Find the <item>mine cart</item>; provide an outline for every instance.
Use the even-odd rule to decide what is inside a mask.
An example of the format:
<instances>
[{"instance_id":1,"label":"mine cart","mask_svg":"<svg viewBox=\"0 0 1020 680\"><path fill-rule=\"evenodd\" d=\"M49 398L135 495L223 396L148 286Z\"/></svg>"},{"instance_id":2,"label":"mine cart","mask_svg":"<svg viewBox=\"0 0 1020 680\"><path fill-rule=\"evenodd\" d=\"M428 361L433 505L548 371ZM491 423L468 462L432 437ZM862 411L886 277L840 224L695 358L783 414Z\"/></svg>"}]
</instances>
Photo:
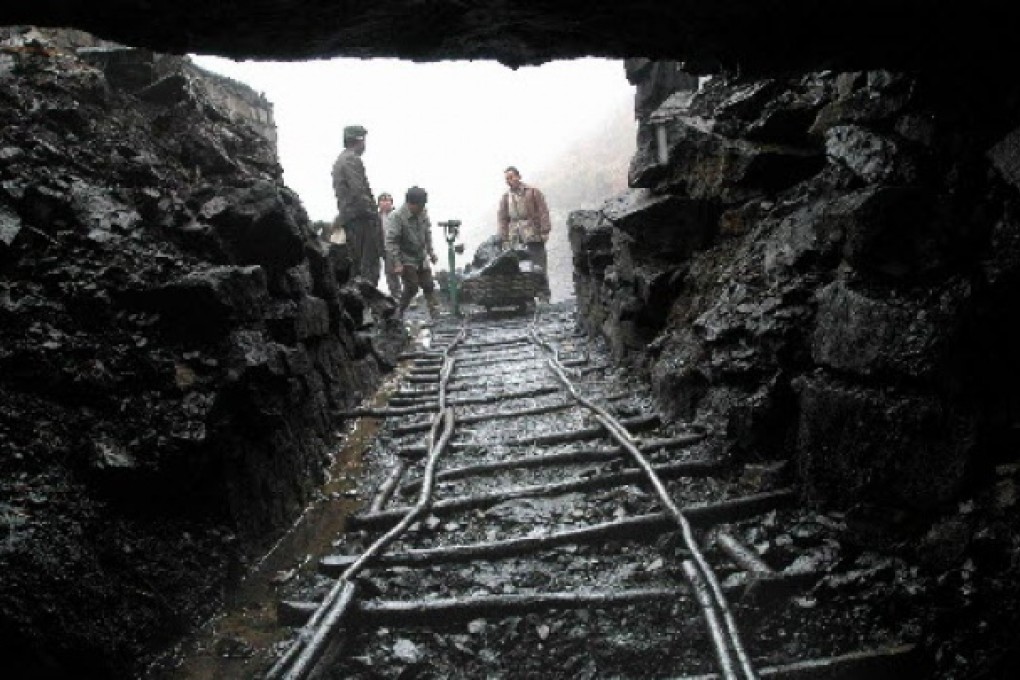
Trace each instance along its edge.
<instances>
[{"instance_id":1,"label":"mine cart","mask_svg":"<svg viewBox=\"0 0 1020 680\"><path fill-rule=\"evenodd\" d=\"M514 246L503 250L497 237L492 237L478 248L471 263L465 269L459 283L461 302L483 307L487 310L511 307L523 312L533 307L534 301L548 286L547 273L530 259L527 249L523 246Z\"/></svg>"}]
</instances>

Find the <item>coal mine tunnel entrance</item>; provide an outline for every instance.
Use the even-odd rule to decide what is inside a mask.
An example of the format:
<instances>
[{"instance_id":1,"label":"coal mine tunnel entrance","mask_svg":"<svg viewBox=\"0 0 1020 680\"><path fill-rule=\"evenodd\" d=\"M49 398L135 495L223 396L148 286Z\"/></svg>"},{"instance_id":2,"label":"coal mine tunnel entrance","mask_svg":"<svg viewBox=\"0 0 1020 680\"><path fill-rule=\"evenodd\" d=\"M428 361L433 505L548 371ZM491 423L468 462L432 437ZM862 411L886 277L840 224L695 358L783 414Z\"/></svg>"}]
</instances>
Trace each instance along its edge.
<instances>
[{"instance_id":1,"label":"coal mine tunnel entrance","mask_svg":"<svg viewBox=\"0 0 1020 680\"><path fill-rule=\"evenodd\" d=\"M997 70L913 62L870 42L858 60L837 51L819 61L815 43L768 60L759 41L720 51L714 39L692 44L703 60L580 58L512 69L495 62L339 59L309 62L237 62L134 48L71 30L0 27L0 450L0 635L10 643L9 667L35 678L474 677L1016 677L1020 508L1013 310L1020 269L1018 92ZM386 272L386 234L376 201L385 192L396 200L388 219L403 286L422 283L427 264L437 291L401 306ZM417 241L415 203L425 200L434 251ZM508 41L497 55L516 66L525 60ZM365 144L339 164L346 140Z\"/></svg>"}]
</instances>

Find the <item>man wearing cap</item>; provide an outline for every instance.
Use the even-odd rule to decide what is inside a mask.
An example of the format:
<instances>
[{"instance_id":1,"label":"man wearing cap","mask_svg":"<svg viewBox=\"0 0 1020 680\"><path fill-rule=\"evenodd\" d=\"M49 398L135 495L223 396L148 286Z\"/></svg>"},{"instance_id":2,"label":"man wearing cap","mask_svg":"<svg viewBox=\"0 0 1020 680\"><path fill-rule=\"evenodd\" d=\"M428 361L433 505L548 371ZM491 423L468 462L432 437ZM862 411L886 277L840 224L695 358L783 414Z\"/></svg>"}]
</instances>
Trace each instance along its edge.
<instances>
[{"instance_id":1,"label":"man wearing cap","mask_svg":"<svg viewBox=\"0 0 1020 680\"><path fill-rule=\"evenodd\" d=\"M383 247L376 204L369 185L361 157L366 147L365 137L368 131L360 125L351 125L344 128L343 135L344 150L337 159L332 169L333 186L337 200L338 216L336 222L344 228L351 261L352 276L361 276L374 285L378 283Z\"/></svg>"},{"instance_id":2,"label":"man wearing cap","mask_svg":"<svg viewBox=\"0 0 1020 680\"><path fill-rule=\"evenodd\" d=\"M542 267L546 275L545 289L540 296L547 302L549 298L546 244L551 230L550 216L545 197L540 190L522 182L520 172L513 166L505 168L504 177L509 189L502 197L499 204L497 217L498 235L505 248L511 242L523 243L527 248L531 261Z\"/></svg>"},{"instance_id":3,"label":"man wearing cap","mask_svg":"<svg viewBox=\"0 0 1020 680\"><path fill-rule=\"evenodd\" d=\"M402 277L403 285L398 314L401 318L420 288L424 293L431 319L435 320L438 315L438 303L429 262L436 263L437 257L433 250L430 221L426 209L427 193L424 189L415 186L407 190L403 207L391 214L386 226L386 254L393 263L393 270Z\"/></svg>"}]
</instances>

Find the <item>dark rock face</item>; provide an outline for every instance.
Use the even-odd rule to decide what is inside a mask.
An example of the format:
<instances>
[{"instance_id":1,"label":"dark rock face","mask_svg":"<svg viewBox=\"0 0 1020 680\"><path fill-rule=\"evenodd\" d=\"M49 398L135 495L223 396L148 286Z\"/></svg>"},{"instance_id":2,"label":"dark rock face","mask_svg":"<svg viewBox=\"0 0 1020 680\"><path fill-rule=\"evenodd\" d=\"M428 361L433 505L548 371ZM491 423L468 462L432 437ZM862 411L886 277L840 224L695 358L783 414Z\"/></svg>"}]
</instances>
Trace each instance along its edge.
<instances>
[{"instance_id":1,"label":"dark rock face","mask_svg":"<svg viewBox=\"0 0 1020 680\"><path fill-rule=\"evenodd\" d=\"M800 455L800 473L809 483L808 493L843 504L868 503L897 507L934 508L954 498L962 483L968 461L974 453L976 415L963 405L949 405L937 397L843 383L832 376L821 373L795 381L800 416L796 444ZM953 407L964 409L959 412L948 411Z\"/></svg>"},{"instance_id":2,"label":"dark rock face","mask_svg":"<svg viewBox=\"0 0 1020 680\"><path fill-rule=\"evenodd\" d=\"M1014 248L1016 191L1014 116L998 86L959 84L952 98L926 76L879 71L863 73L814 73L795 78L710 82L693 96L672 97L639 121L642 139L630 178L639 188L606 203L601 211L575 213L570 220L578 299L588 330L605 335L618 357L646 367L663 408L677 417L714 421L729 433L735 449L750 457L795 457L809 496L845 504L871 499L918 510L946 503L962 492L970 476L1008 450L1015 413L1001 403L1015 358L1000 345L1007 291L1020 261ZM659 93L661 83L638 81L638 101L644 87Z\"/></svg>"},{"instance_id":3,"label":"dark rock face","mask_svg":"<svg viewBox=\"0 0 1020 680\"><path fill-rule=\"evenodd\" d=\"M933 601L916 602L925 613L924 645L942 677L1008 677L1015 673L1019 518L1015 490L1020 412L1014 393L1019 368L1014 303L1020 291L1020 144L1017 88L981 73L969 82L932 73L820 72L793 77L710 81L694 95L684 91L663 96L669 68L631 76L638 86L639 145L629 173L633 189L596 211L578 211L569 217L577 298L587 331L605 336L617 358L647 372L661 409L674 418L699 421L725 434L731 454L742 463L789 461L805 500L843 512L856 545L896 551L944 586ZM644 101L662 102L649 113Z\"/></svg>"},{"instance_id":4,"label":"dark rock face","mask_svg":"<svg viewBox=\"0 0 1020 680\"><path fill-rule=\"evenodd\" d=\"M0 11L0 23L76 27L119 42L175 53L198 52L245 58L307 59L341 55L364 57L398 57L417 60L494 59L515 66L578 56L639 57L685 61L689 72L739 71L745 74L830 68L842 70L918 66L964 73L976 66L1009 68L1001 57L1013 47L1007 7L1000 3L941 2L935 5L914 0L860 0L822 5L808 0L767 3L731 1L679 0L667 4L645 1L592 4L571 0L555 3L489 1L441 4L402 1L262 0L211 3L188 0L168 4L129 0L105 3L102 11L69 0L42 0L30 3L11 3Z\"/></svg>"},{"instance_id":5,"label":"dark rock face","mask_svg":"<svg viewBox=\"0 0 1020 680\"><path fill-rule=\"evenodd\" d=\"M634 240L636 247L649 254L659 252L663 258L685 259L711 241L715 224L710 206L703 202L670 194L654 194L648 191L636 189L607 202L603 210L605 217L619 230Z\"/></svg>"},{"instance_id":6,"label":"dark rock face","mask_svg":"<svg viewBox=\"0 0 1020 680\"><path fill-rule=\"evenodd\" d=\"M243 557L293 521L322 479L335 428L333 411L351 406L375 387L387 355L392 362L403 334L395 331L385 352L376 352L362 328L364 306L385 305L349 282L345 255L315 238L298 198L282 184L273 146L262 131L248 128L208 95L211 87L179 60L144 54L127 59L83 59L50 42L0 51L0 450L0 511L14 529L0 547L0 631L17 652L11 664L42 669L43 676L121 677L154 646L206 613Z\"/></svg>"}]
</instances>

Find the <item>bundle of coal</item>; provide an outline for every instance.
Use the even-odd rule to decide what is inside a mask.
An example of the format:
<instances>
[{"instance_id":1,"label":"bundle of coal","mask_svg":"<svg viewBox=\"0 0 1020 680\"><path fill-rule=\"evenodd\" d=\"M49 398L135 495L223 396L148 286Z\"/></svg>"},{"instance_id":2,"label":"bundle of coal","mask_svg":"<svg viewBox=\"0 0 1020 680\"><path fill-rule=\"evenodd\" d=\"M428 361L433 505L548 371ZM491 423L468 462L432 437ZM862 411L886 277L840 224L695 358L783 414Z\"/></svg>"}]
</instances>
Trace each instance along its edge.
<instances>
[{"instance_id":1,"label":"bundle of coal","mask_svg":"<svg viewBox=\"0 0 1020 680\"><path fill-rule=\"evenodd\" d=\"M498 237L493 236L478 248L471 264L467 269L461 284L462 297L463 301L486 306L514 305L532 299L545 289L545 271L533 264L526 249L522 247L503 250Z\"/></svg>"},{"instance_id":2,"label":"bundle of coal","mask_svg":"<svg viewBox=\"0 0 1020 680\"><path fill-rule=\"evenodd\" d=\"M511 248L503 251L498 236L493 236L482 244L476 251L472 261L472 265L465 271L465 278L471 278L498 275L511 275L519 273L528 266L522 268L520 264L521 260L530 261L528 253L525 249Z\"/></svg>"}]
</instances>

